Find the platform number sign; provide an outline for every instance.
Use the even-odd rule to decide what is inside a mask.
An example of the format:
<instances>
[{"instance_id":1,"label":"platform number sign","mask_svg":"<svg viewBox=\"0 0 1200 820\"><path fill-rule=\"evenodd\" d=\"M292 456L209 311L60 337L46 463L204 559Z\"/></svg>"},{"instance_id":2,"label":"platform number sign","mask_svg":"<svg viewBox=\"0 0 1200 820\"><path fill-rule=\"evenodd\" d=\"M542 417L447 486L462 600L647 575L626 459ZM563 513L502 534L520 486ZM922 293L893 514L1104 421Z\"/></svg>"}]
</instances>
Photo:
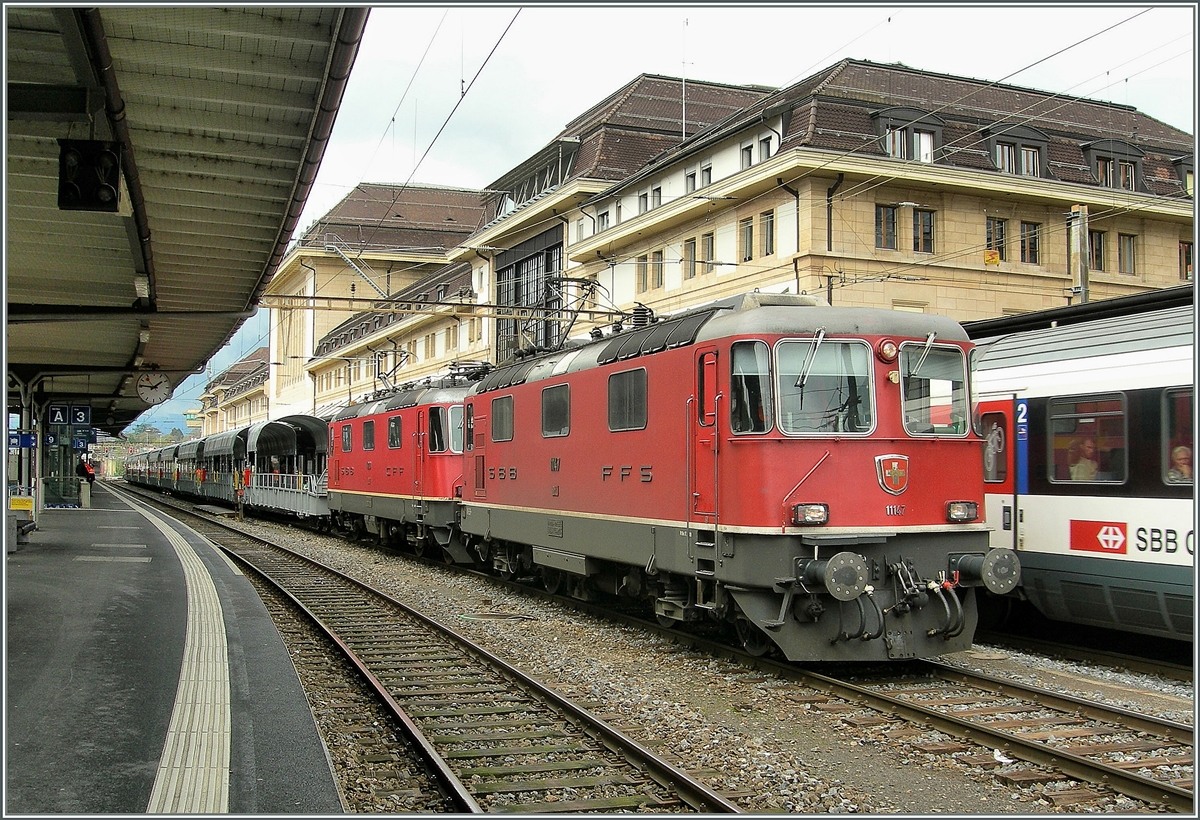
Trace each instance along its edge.
<instances>
[{"instance_id":1,"label":"platform number sign","mask_svg":"<svg viewBox=\"0 0 1200 820\"><path fill-rule=\"evenodd\" d=\"M47 423L51 425L66 425L70 423L70 407L67 405L61 405L53 404L48 406L48 416Z\"/></svg>"},{"instance_id":2,"label":"platform number sign","mask_svg":"<svg viewBox=\"0 0 1200 820\"><path fill-rule=\"evenodd\" d=\"M71 413L71 424L77 426L90 426L91 422L91 407L88 405L72 405L70 409Z\"/></svg>"}]
</instances>

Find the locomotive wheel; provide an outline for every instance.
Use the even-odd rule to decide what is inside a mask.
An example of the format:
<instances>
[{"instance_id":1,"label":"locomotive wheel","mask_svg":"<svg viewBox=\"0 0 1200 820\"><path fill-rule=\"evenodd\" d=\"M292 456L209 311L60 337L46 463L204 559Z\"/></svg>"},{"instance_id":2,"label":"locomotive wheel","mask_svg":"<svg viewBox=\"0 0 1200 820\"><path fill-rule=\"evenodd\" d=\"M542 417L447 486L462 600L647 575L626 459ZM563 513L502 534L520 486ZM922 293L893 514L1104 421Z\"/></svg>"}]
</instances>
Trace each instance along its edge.
<instances>
[{"instance_id":1,"label":"locomotive wheel","mask_svg":"<svg viewBox=\"0 0 1200 820\"><path fill-rule=\"evenodd\" d=\"M414 554L418 557L424 557L426 552L426 542L424 538L417 538L412 543L412 547Z\"/></svg>"},{"instance_id":2,"label":"locomotive wheel","mask_svg":"<svg viewBox=\"0 0 1200 820\"><path fill-rule=\"evenodd\" d=\"M557 595L563 589L565 580L565 575L562 571L548 567L542 566L540 571L543 585L545 589L550 595Z\"/></svg>"},{"instance_id":3,"label":"locomotive wheel","mask_svg":"<svg viewBox=\"0 0 1200 820\"><path fill-rule=\"evenodd\" d=\"M656 614L656 622L662 627L666 629L673 629L681 622L666 615Z\"/></svg>"},{"instance_id":4,"label":"locomotive wheel","mask_svg":"<svg viewBox=\"0 0 1200 820\"><path fill-rule=\"evenodd\" d=\"M751 655L755 657L761 657L769 651L774 642L756 625L747 619L739 617L735 621L735 628L739 639L744 649Z\"/></svg>"}]
</instances>

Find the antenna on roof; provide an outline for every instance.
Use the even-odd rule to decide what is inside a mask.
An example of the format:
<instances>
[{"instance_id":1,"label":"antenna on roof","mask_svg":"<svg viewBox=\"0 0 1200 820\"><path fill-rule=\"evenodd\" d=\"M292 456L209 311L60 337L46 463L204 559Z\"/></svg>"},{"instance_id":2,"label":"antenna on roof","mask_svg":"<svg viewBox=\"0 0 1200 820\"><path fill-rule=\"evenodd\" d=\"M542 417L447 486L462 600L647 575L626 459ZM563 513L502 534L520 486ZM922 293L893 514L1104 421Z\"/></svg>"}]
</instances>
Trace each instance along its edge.
<instances>
[{"instance_id":1,"label":"antenna on roof","mask_svg":"<svg viewBox=\"0 0 1200 820\"><path fill-rule=\"evenodd\" d=\"M682 115L681 118L682 140L686 141L686 35L686 31L688 23L687 17L684 21L683 42L682 50L683 56L681 74Z\"/></svg>"}]
</instances>

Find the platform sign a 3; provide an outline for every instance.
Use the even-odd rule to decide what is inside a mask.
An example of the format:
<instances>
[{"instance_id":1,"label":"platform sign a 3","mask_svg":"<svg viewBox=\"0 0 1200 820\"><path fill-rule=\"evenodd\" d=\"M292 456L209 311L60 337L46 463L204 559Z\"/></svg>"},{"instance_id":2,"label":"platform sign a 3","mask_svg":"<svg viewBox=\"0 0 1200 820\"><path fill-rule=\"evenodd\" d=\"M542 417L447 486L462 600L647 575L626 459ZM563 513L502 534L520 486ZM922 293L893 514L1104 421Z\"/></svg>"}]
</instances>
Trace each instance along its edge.
<instances>
[{"instance_id":1,"label":"platform sign a 3","mask_svg":"<svg viewBox=\"0 0 1200 820\"><path fill-rule=\"evenodd\" d=\"M70 423L70 408L68 405L50 404L47 410L47 423L50 425L66 425Z\"/></svg>"},{"instance_id":2,"label":"platform sign a 3","mask_svg":"<svg viewBox=\"0 0 1200 820\"><path fill-rule=\"evenodd\" d=\"M71 424L77 426L90 426L91 420L91 405L71 405L70 409L71 417Z\"/></svg>"}]
</instances>

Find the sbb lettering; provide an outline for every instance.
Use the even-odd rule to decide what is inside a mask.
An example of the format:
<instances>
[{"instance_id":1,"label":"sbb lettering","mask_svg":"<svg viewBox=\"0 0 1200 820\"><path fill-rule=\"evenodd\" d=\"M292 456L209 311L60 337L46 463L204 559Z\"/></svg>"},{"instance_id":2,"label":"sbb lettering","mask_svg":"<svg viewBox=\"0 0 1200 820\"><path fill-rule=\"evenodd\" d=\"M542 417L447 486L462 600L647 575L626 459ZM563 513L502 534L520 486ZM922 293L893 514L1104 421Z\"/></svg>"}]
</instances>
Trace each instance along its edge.
<instances>
[{"instance_id":1,"label":"sbb lettering","mask_svg":"<svg viewBox=\"0 0 1200 820\"><path fill-rule=\"evenodd\" d=\"M1179 551L1181 539L1184 548L1188 555L1194 555L1194 531L1189 531L1181 537L1180 533L1172 529L1140 528L1136 531L1137 547L1138 551L1157 553L1174 554Z\"/></svg>"}]
</instances>

